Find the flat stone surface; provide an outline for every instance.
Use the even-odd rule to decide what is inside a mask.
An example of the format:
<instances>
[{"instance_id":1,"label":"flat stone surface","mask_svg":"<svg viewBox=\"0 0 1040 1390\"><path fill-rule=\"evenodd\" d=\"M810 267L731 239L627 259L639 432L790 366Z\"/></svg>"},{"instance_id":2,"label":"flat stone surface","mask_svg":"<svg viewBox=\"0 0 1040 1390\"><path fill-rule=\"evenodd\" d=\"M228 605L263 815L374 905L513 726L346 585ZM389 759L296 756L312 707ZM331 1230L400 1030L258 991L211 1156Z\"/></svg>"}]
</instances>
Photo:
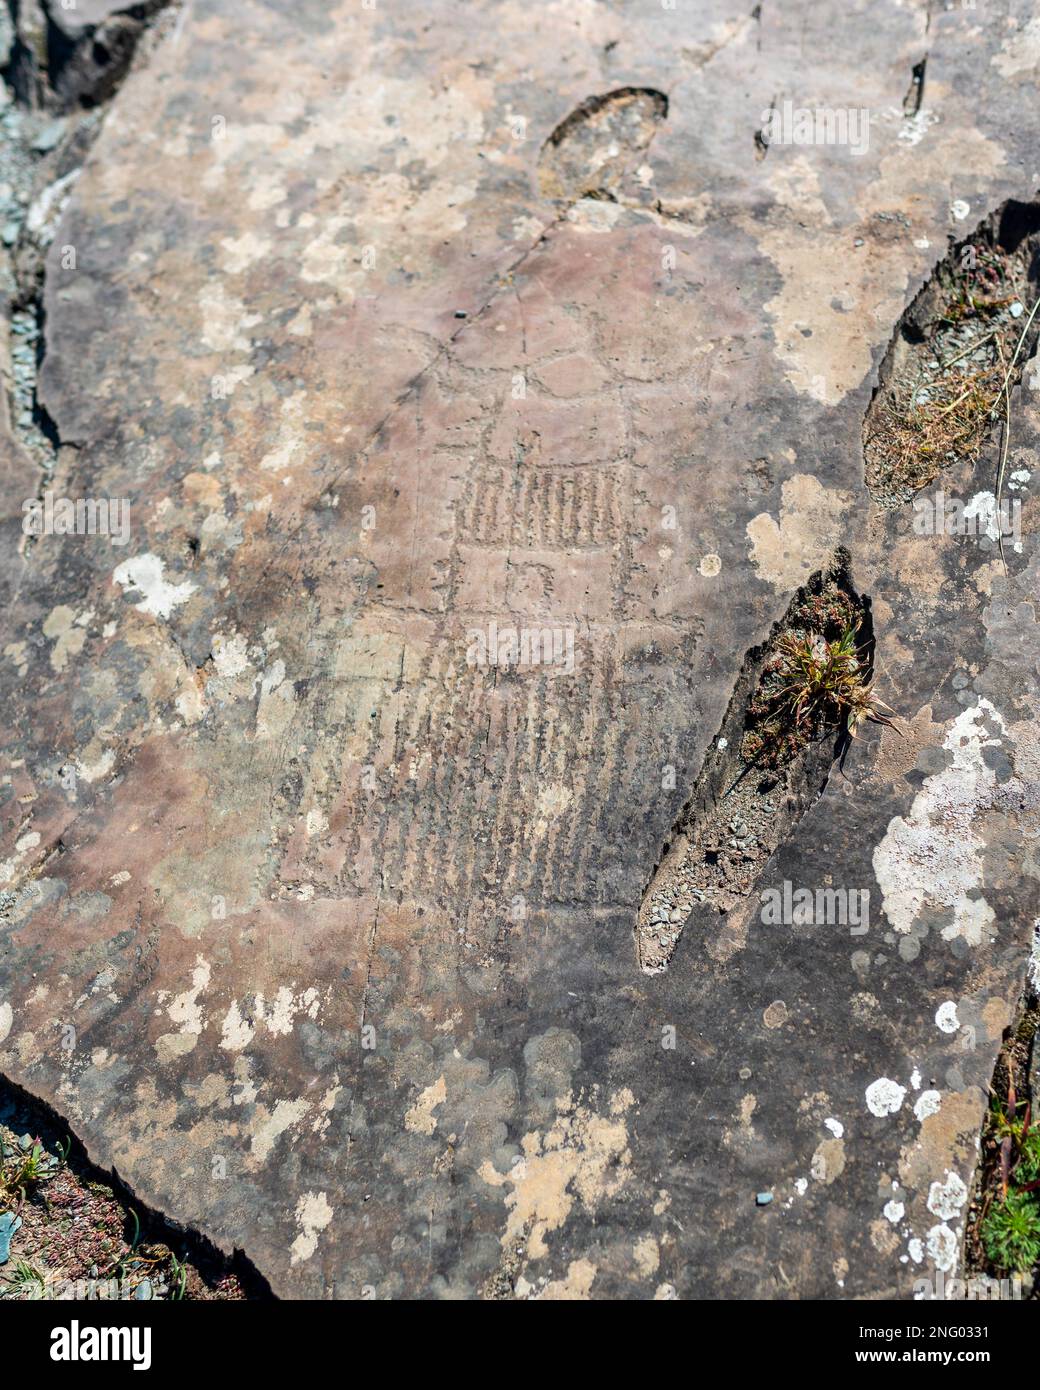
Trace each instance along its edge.
<instances>
[{"instance_id":1,"label":"flat stone surface","mask_svg":"<svg viewBox=\"0 0 1040 1390\"><path fill-rule=\"evenodd\" d=\"M1002 569L993 546L913 535L911 510L876 511L863 484L862 424L880 361L903 311L948 247L1005 200L1037 190L1036 26L1025 3L997 22L973 9L897 4L609 6L588 2L379 5L211 0L190 5L116 96L48 255L40 399L58 431L57 495L130 499L130 540L43 536L24 558L1 638L4 875L9 890L0 969L0 1070L52 1106L146 1201L248 1256L283 1297L898 1297L957 1262L986 1086L1025 979L1037 905L1037 549L1031 527L1039 423L1031 366L1013 401L1012 467L1023 472L1024 545ZM643 891L720 725L745 656L841 543L873 608L881 695L904 717L903 737L869 728L759 882L870 890L870 928L763 924L757 892L706 933L686 932L665 975L639 972L632 931ZM755 144L766 107L781 101L870 111L869 146ZM562 661L523 670L467 663L492 625L557 630ZM581 103L633 89L667 98L597 108L605 145L542 146ZM995 450L948 490L993 488ZM912 68L928 54L922 111L903 116Z\"/></svg>"}]
</instances>

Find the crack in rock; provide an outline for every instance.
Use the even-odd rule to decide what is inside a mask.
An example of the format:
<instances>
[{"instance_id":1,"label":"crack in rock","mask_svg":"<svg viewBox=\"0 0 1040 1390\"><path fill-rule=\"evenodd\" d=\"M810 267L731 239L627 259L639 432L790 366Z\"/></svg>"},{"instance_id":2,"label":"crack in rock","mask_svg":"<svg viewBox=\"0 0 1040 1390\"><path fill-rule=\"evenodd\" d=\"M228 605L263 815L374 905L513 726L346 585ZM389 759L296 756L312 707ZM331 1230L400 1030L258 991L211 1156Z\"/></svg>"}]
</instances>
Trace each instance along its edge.
<instances>
[{"instance_id":1,"label":"crack in rock","mask_svg":"<svg viewBox=\"0 0 1040 1390\"><path fill-rule=\"evenodd\" d=\"M661 860L645 890L636 925L637 954L641 970L652 975L664 971L690 918L706 936L718 930L722 918L748 898L769 860L825 789L832 767L847 738L842 730L832 730L811 742L778 767L764 766L758 753L748 759L746 738L756 723L751 704L779 635L799 621L797 614L808 605L825 599L829 586L844 595L851 611L859 616L858 635L866 657L864 676L869 680L874 638L869 600L861 597L850 584L848 552L839 548L829 569L815 573L796 593L767 640L747 652L724 720L691 796L681 812Z\"/></svg>"}]
</instances>

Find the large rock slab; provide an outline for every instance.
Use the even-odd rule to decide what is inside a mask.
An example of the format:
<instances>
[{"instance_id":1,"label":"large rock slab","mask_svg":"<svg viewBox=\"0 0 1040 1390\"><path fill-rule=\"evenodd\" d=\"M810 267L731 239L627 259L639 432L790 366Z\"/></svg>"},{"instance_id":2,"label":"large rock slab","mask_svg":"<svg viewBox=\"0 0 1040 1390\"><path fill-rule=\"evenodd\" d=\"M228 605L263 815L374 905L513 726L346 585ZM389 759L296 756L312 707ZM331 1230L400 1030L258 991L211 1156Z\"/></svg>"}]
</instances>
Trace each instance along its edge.
<instances>
[{"instance_id":1,"label":"large rock slab","mask_svg":"<svg viewBox=\"0 0 1040 1390\"><path fill-rule=\"evenodd\" d=\"M1025 480L1026 537L1006 576L993 547L914 535L910 510L878 511L864 486L861 429L877 369L902 312L948 246L1008 197L1032 197L1040 119L1027 98L1038 55L1027 5L996 25L969 9L869 3L795 14L725 2L613 9L590 3L364 6L210 0L193 5L116 97L47 261L41 402L57 430L56 493L130 500L130 541L45 536L32 544L3 634L5 929L0 963L2 1070L56 1109L150 1203L248 1255L284 1297L911 1297L915 1281L956 1266L986 1084L1024 981L1037 895L1037 555ZM716 736L748 652L841 544L874 611L882 692L907 727L865 736L769 864L761 883L870 890L870 929L763 924L757 893L706 930L685 932L666 974L639 971L632 932L643 891ZM763 144L764 109L782 101L869 111L869 146ZM556 632L554 663L481 665L492 625ZM1028 378L1014 399L1013 468L1032 476L1039 422ZM913 70L928 55L921 110L904 113Z\"/></svg>"}]
</instances>

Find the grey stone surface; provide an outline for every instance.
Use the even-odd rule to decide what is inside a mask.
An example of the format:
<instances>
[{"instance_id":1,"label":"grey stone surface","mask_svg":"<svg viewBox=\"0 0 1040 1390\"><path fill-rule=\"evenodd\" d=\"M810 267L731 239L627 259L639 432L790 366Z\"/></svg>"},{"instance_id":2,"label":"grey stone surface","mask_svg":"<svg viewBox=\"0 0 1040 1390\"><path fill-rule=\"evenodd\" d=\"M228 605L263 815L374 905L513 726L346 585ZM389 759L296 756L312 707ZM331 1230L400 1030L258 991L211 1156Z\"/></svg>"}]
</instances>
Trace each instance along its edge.
<instances>
[{"instance_id":1,"label":"grey stone surface","mask_svg":"<svg viewBox=\"0 0 1040 1390\"><path fill-rule=\"evenodd\" d=\"M1036 21L1023 3L1002 16L889 1L798 9L728 3L362 6L209 0L187 6L117 94L47 255L39 400L56 433L53 487L61 496L130 499L131 539L42 537L19 559L3 635L3 865L9 896L0 961L0 1069L53 1106L150 1203L248 1255L284 1297L899 1297L961 1256L960 1183L970 1183L991 1066L1023 985L1037 904L1036 400L1032 367L1012 404L1025 540L1007 564L975 540L915 537L910 509L876 510L863 483L861 429L879 364L903 311L948 248L1008 197L1030 200L1037 186ZM869 731L767 866L754 894L701 933L685 932L666 974L639 971L632 932L643 891L721 723L746 655L842 543L875 617L880 693L903 715L902 733ZM785 884L870 889L870 930L761 923L757 891ZM869 148L755 142L769 105L867 109ZM570 632L574 667L482 668L466 656L491 623ZM608 96L597 135L567 160L546 140L583 102ZM949 490L993 488L995 446ZM913 68L928 54L921 111L903 114ZM9 448L14 518L25 471Z\"/></svg>"}]
</instances>

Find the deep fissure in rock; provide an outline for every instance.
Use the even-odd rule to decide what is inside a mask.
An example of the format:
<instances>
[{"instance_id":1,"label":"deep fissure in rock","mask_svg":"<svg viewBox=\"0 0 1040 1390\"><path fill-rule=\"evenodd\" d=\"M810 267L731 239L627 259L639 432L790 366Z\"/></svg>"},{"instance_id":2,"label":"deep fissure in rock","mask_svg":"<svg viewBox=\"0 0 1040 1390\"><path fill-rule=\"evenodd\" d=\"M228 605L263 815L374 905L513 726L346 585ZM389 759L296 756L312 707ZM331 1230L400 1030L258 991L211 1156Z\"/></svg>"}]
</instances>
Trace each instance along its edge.
<instances>
[{"instance_id":1,"label":"deep fissure in rock","mask_svg":"<svg viewBox=\"0 0 1040 1390\"><path fill-rule=\"evenodd\" d=\"M920 112L923 102L927 64L927 54L920 62L914 65L911 71L911 82L903 101L903 111L905 116L912 118Z\"/></svg>"},{"instance_id":2,"label":"deep fissure in rock","mask_svg":"<svg viewBox=\"0 0 1040 1390\"><path fill-rule=\"evenodd\" d=\"M171 0L138 0L93 22L82 20L76 5L63 6L59 0L6 0L11 33L7 55L0 68L0 74L23 106L60 113L95 107L111 100L128 71L140 39L159 11L167 6Z\"/></svg>"},{"instance_id":3,"label":"deep fissure in rock","mask_svg":"<svg viewBox=\"0 0 1040 1390\"><path fill-rule=\"evenodd\" d=\"M816 573L799 589L765 641L748 651L723 721L690 798L684 806L643 895L635 931L639 965L646 974L665 970L683 932L692 923L707 935L718 931L723 916L748 898L769 859L824 790L835 761L847 741L847 732L837 726L822 730L798 748L778 748L773 740L758 746L763 720L754 710L763 675L784 632L803 629L805 609L830 603L829 595L839 594L856 620L864 683L870 684L874 637L869 598L859 595L851 583L849 553L841 547L829 567Z\"/></svg>"},{"instance_id":4,"label":"deep fissure in rock","mask_svg":"<svg viewBox=\"0 0 1040 1390\"><path fill-rule=\"evenodd\" d=\"M57 426L38 398L37 381L45 350L44 287L46 260L66 205L99 131L107 105L125 78L142 39L168 4L168 0L153 0L129 6L96 24L80 23L76 10L10 0L0 14L0 71L5 87L0 89L0 186L8 190L7 202L0 206L0 314L8 330L7 350L1 352L12 432L39 472L38 501L55 474L59 448L72 442L60 440ZM30 551L34 537L25 537L25 552Z\"/></svg>"},{"instance_id":5,"label":"deep fissure in rock","mask_svg":"<svg viewBox=\"0 0 1040 1390\"><path fill-rule=\"evenodd\" d=\"M951 249L901 316L884 357L863 427L865 479L875 504L889 509L902 504L948 471L974 465L988 444L1001 441L995 473L974 483L992 507L994 526L1001 524L1003 468L1014 426L1012 395L1037 347L1040 315L1032 319L1040 289L1040 199L1008 199ZM986 1219L1003 1199L1006 1171L1001 1156L996 1111L1028 1105L1030 1117L1037 1091L1036 1035L1040 1018L1034 965L1014 1023L1007 1031L995 1065L965 1226L964 1269L967 1276L1000 1279L1023 1272L995 1259L986 1238ZM924 62L913 72L919 87L912 115L919 109L925 74ZM1040 1234L1040 1192L1024 1199L1036 1202L1036 1222ZM1036 1260L1025 1274L1030 1281L1040 1266ZM1033 962L1040 957L1040 935L1034 943ZM1015 1192L1013 1167L1007 1189Z\"/></svg>"},{"instance_id":6,"label":"deep fissure in rock","mask_svg":"<svg viewBox=\"0 0 1040 1390\"><path fill-rule=\"evenodd\" d=\"M1005 1030L1003 1044L997 1058L990 1087L989 1103L980 1134L980 1154L973 1181L971 1199L967 1213L964 1248L964 1267L967 1278L982 1276L1001 1281L1023 1275L1023 1295L1040 1299L1040 1288L1036 1287L1037 1264L1025 1269L1015 1269L997 1261L987 1247L985 1222L994 1205L1002 1200L1003 1184L1000 1143L995 1122L995 1109L1009 1110L1009 1088L1013 1089L1018 1117L1024 1122L1028 1113L1030 1129L1040 1128L1040 1116L1036 1112L1038 1093L1037 1076L1039 1061L1036 1038L1040 1022L1040 1000L1031 979L1020 1000L1014 1023ZM1013 1192L1033 1176L1032 1171L1025 1175L1015 1171L1013 1145L1010 1152L1009 1190ZM1040 1195L1040 1191L1024 1195L1034 1206L1040 1223ZM1036 935L1036 953L1040 957L1040 929L1034 928Z\"/></svg>"},{"instance_id":7,"label":"deep fissure in rock","mask_svg":"<svg viewBox=\"0 0 1040 1390\"><path fill-rule=\"evenodd\" d=\"M954 244L900 318L880 367L879 377L864 419L863 438L866 484L876 504L888 508L901 505L948 470L975 463L986 444L1006 426L1005 374L1015 359L1007 389L1012 392L1036 346L1040 317L1034 320L1016 356L1015 351L1037 297L1040 274L1040 202L1008 200L967 236ZM980 486L997 495L997 477L979 479Z\"/></svg>"},{"instance_id":8,"label":"deep fissure in rock","mask_svg":"<svg viewBox=\"0 0 1040 1390\"><path fill-rule=\"evenodd\" d=\"M143 1202L115 1170L108 1171L97 1166L65 1117L7 1077L0 1074L0 1120L9 1127L13 1120L52 1151L68 1142L68 1163L85 1187L100 1186L109 1190L125 1211L134 1213L139 1224L137 1249L165 1245L194 1270L203 1283L211 1288L228 1275L233 1275L242 1291L235 1296L255 1300L274 1300L269 1283L239 1248L228 1257L213 1242L198 1230L177 1221ZM97 1296L104 1297L109 1278L101 1271L93 1278L98 1287ZM17 1235L12 1250L12 1260L19 1256Z\"/></svg>"}]
</instances>

